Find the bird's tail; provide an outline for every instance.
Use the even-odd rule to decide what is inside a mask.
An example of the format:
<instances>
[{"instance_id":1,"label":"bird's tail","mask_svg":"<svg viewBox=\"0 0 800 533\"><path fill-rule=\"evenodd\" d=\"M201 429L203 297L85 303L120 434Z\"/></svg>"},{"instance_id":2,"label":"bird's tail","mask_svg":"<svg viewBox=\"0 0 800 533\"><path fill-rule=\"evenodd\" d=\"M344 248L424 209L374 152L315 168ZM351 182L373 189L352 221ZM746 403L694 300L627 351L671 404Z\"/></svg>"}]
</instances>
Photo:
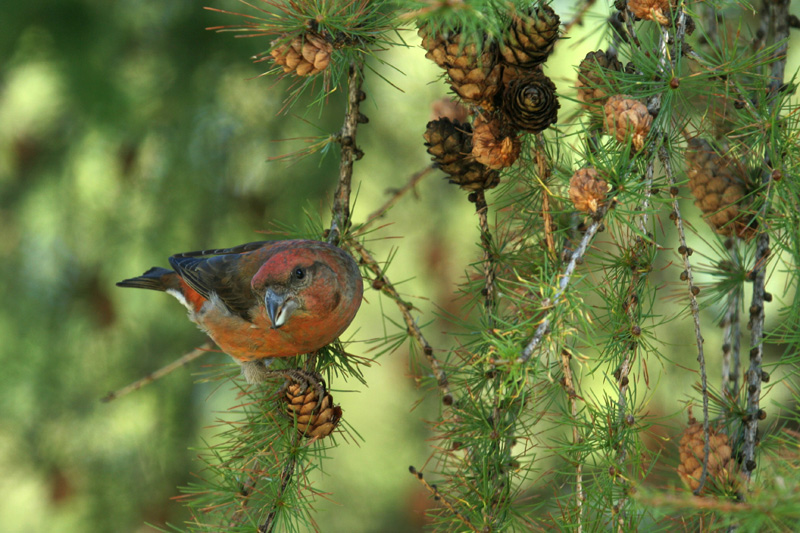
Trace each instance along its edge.
<instances>
[{"instance_id":1,"label":"bird's tail","mask_svg":"<svg viewBox=\"0 0 800 533\"><path fill-rule=\"evenodd\" d=\"M163 291L174 287L177 277L176 273L171 270L159 267L153 267L139 277L128 279L115 283L120 287L129 287Z\"/></svg>"}]
</instances>

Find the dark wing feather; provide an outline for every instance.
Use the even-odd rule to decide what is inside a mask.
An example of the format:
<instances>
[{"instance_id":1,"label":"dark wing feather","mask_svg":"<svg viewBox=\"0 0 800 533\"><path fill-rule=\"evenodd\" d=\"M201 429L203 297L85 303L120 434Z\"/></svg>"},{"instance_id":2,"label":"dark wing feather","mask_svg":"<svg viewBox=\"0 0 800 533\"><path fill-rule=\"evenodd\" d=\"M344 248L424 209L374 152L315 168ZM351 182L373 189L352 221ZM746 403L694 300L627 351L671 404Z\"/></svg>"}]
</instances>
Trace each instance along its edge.
<instances>
[{"instance_id":1,"label":"dark wing feather","mask_svg":"<svg viewBox=\"0 0 800 533\"><path fill-rule=\"evenodd\" d=\"M256 242L248 243L229 248L221 249L209 249L205 250L181 253L173 255L174 258L197 257L204 257L236 254L240 254L253 251L261 248L265 246L274 244L277 241L260 241Z\"/></svg>"},{"instance_id":2,"label":"dark wing feather","mask_svg":"<svg viewBox=\"0 0 800 533\"><path fill-rule=\"evenodd\" d=\"M206 299L210 299L211 293L215 293L230 311L247 321L251 321L249 311L258 304L256 296L253 292L250 283L253 276L263 262L262 255L254 256L253 252L273 243L269 241L244 244L233 248L209 250L177 254L169 258L170 264L186 283Z\"/></svg>"}]
</instances>

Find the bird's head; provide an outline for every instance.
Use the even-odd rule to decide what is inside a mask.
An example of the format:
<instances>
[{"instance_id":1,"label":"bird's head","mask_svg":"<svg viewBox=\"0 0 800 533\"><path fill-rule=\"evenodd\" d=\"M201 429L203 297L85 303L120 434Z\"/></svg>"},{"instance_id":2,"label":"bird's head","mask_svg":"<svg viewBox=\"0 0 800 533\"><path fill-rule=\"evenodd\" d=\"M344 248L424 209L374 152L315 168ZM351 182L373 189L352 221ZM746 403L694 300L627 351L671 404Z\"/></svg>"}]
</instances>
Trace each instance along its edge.
<instances>
[{"instance_id":1,"label":"bird's head","mask_svg":"<svg viewBox=\"0 0 800 533\"><path fill-rule=\"evenodd\" d=\"M253 278L251 284L254 291L260 297L273 329L284 328L293 323L311 321L319 327L321 336L332 336L331 341L342 332L353 319L361 301L363 286L358 266L352 258L339 248L318 241L290 241L289 245L277 250L266 259Z\"/></svg>"}]
</instances>

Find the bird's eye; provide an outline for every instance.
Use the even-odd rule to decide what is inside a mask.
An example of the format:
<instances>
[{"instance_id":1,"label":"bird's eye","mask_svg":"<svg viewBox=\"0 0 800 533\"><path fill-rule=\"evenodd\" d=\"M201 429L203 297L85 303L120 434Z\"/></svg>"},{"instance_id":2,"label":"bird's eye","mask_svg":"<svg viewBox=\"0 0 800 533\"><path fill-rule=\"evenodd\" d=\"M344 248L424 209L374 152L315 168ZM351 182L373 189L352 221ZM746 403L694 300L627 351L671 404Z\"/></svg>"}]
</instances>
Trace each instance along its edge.
<instances>
[{"instance_id":1,"label":"bird's eye","mask_svg":"<svg viewBox=\"0 0 800 533\"><path fill-rule=\"evenodd\" d=\"M299 267L295 269L293 274L294 274L295 279L300 280L304 279L304 278L306 274L305 269Z\"/></svg>"}]
</instances>

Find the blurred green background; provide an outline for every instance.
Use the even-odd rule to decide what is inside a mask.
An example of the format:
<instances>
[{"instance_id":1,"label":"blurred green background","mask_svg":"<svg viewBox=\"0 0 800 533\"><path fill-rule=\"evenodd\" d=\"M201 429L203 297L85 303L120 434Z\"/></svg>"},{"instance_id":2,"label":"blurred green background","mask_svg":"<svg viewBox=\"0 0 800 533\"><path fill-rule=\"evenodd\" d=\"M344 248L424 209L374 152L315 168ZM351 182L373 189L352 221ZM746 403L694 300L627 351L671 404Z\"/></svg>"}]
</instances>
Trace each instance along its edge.
<instances>
[{"instance_id":1,"label":"blurred green background","mask_svg":"<svg viewBox=\"0 0 800 533\"><path fill-rule=\"evenodd\" d=\"M2 306L0 310L0 529L4 532L152 532L146 523L182 522L185 510L171 499L200 466L191 448L214 435L213 420L236 402L229 386L194 382L204 366L228 363L227 356L211 354L138 392L108 404L98 401L107 393L153 371L204 342L175 300L153 292L116 289L114 282L137 275L176 252L233 245L265 238L256 232L303 226L308 216L328 222L331 195L338 173L338 155L313 156L292 164L267 162L269 158L304 148L301 138L338 131L345 104L336 94L321 108L296 107L290 115L278 116L286 86L272 78L256 78L264 68L248 59L269 47L268 39L237 39L204 28L238 22L237 18L203 10L204 4L230 10L248 9L238 2L45 0L5 3L0 21L0 257ZM422 466L431 454L425 421L437 417L435 397L415 406L419 397L404 348L367 369L368 389L353 383L333 384L348 421L365 439L335 449L317 488L333 494L315 505L323 531L374 532L419 530L428 497L407 472L408 465ZM399 288L421 308L423 320L431 319L434 306L461 313L455 290L469 264L480 257L476 219L464 193L434 174L386 218L392 224L378 235L404 238L373 243L380 258L393 246L401 248L389 274L394 281L413 279ZM443 83L431 83L439 74L418 48L394 50L381 56L404 73L376 65L402 92L369 74L364 111L371 121L359 130L359 144L366 154L356 165L354 218L361 221L386 198L386 189L402 186L410 175L429 163L420 137L430 116L430 103L447 92ZM601 40L598 36L562 43L547 69L562 92L569 93L576 63ZM380 298L372 291L347 337L364 342L383 335ZM688 367L692 367L691 333L670 333ZM435 324L428 331L436 348L450 345L445 325ZM355 342L348 350L367 356L370 344ZM686 371L663 377L671 383L688 382ZM680 409L673 387L666 413ZM563 100L562 113L568 114L573 104ZM719 330L712 330L706 338L714 343ZM393 303L381 302L391 315Z\"/></svg>"}]
</instances>

